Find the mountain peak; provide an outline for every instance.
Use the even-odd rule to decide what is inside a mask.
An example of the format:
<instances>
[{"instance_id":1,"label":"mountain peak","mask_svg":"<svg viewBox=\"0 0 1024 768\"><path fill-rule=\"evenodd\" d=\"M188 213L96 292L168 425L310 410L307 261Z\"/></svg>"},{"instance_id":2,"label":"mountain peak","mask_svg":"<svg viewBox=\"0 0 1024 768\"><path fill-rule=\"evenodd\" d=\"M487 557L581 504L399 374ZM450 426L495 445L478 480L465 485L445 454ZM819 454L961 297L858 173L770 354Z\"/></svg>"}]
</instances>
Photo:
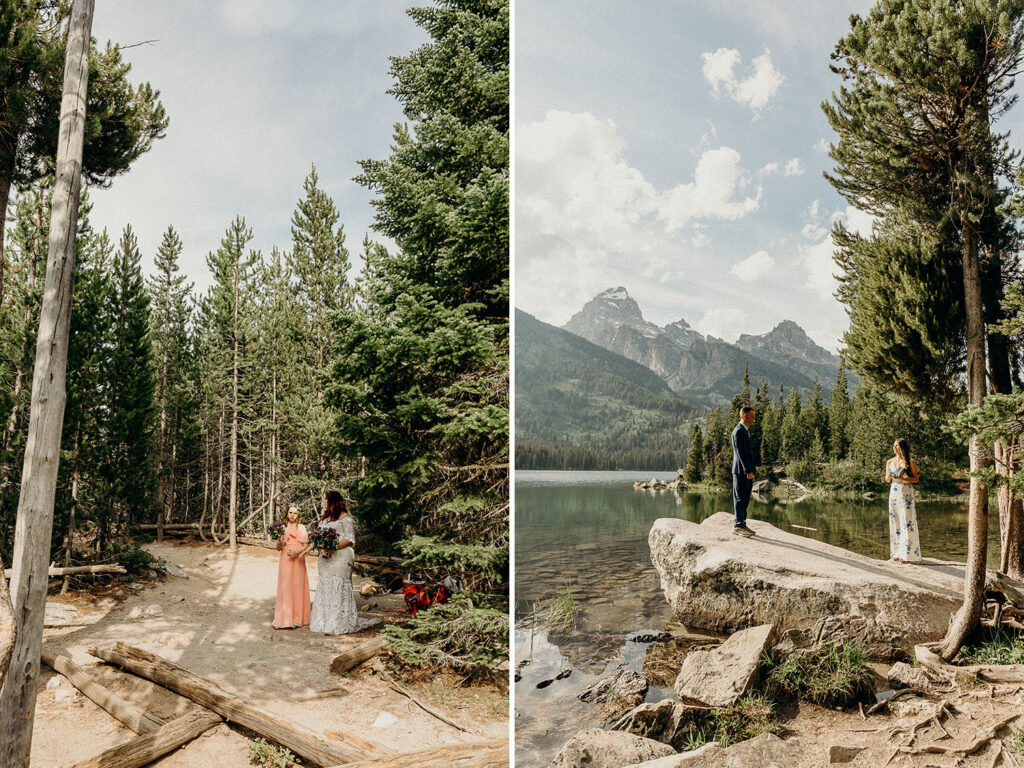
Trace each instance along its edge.
<instances>
[{"instance_id":1,"label":"mountain peak","mask_svg":"<svg viewBox=\"0 0 1024 768\"><path fill-rule=\"evenodd\" d=\"M832 354L815 343L797 323L791 320L783 320L768 333L761 335L742 334L736 342L739 347L752 354L780 362L789 359L802 360L810 363L836 365L837 361Z\"/></svg>"},{"instance_id":2,"label":"mountain peak","mask_svg":"<svg viewBox=\"0 0 1024 768\"><path fill-rule=\"evenodd\" d=\"M616 314L622 313L630 318L642 321L643 316L638 304L629 294L625 287L620 286L607 289L598 294L585 305L582 312L592 314L596 313L603 314L609 313Z\"/></svg>"}]
</instances>

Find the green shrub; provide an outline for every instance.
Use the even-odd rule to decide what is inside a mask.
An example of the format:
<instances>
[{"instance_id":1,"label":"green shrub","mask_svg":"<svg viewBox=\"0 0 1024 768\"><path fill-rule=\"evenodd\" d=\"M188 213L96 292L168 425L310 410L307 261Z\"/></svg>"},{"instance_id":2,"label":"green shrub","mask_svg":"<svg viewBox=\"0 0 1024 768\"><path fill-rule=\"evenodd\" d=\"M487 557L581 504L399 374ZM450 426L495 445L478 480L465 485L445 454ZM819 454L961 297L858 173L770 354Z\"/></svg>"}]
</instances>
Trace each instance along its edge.
<instances>
[{"instance_id":1,"label":"green shrub","mask_svg":"<svg viewBox=\"0 0 1024 768\"><path fill-rule=\"evenodd\" d=\"M687 740L684 751L694 750L711 741L719 742L723 747L758 736L763 733L781 734L783 730L777 719L775 703L768 696L753 691L739 699L733 707L712 710L705 721L697 727Z\"/></svg>"},{"instance_id":2,"label":"green shrub","mask_svg":"<svg viewBox=\"0 0 1024 768\"><path fill-rule=\"evenodd\" d=\"M765 664L768 671L767 680L767 689L772 695L782 698L803 698L821 705L846 707L866 699L872 692L872 673L867 664L867 657L861 646L849 642L838 646L824 644L813 650L797 651L788 654L766 655Z\"/></svg>"},{"instance_id":3,"label":"green shrub","mask_svg":"<svg viewBox=\"0 0 1024 768\"><path fill-rule=\"evenodd\" d=\"M816 482L820 479L819 471L815 463L805 460L794 460L789 463L786 468L786 478L805 485Z\"/></svg>"},{"instance_id":4,"label":"green shrub","mask_svg":"<svg viewBox=\"0 0 1024 768\"><path fill-rule=\"evenodd\" d=\"M389 640L394 653L404 663L414 667L447 667L463 673L475 675L488 675L509 658L508 638L510 625L507 600L503 606L496 599L465 592L455 593L445 604L435 604L404 625L388 625L381 631Z\"/></svg>"},{"instance_id":5,"label":"green shrub","mask_svg":"<svg viewBox=\"0 0 1024 768\"><path fill-rule=\"evenodd\" d=\"M966 644L962 646L954 660L955 663L968 664L1024 664L1024 635L1018 632L1001 628L995 629L983 627L973 634Z\"/></svg>"},{"instance_id":6,"label":"green shrub","mask_svg":"<svg viewBox=\"0 0 1024 768\"><path fill-rule=\"evenodd\" d=\"M507 582L509 559L509 546L495 547L478 544L469 544L447 541L434 537L414 536L399 542L398 547L407 559L403 565L406 570L422 573L426 579L440 583L446 576L464 581L467 589L492 590Z\"/></svg>"},{"instance_id":7,"label":"green shrub","mask_svg":"<svg viewBox=\"0 0 1024 768\"><path fill-rule=\"evenodd\" d=\"M882 472L880 468L873 469L863 466L859 461L847 460L827 463L824 467L822 473L822 484L829 489L861 492L872 491L881 491L885 488L882 478Z\"/></svg>"},{"instance_id":8,"label":"green shrub","mask_svg":"<svg viewBox=\"0 0 1024 768\"><path fill-rule=\"evenodd\" d=\"M126 579L137 577L145 571L154 567L158 562L156 558L141 547L137 541L128 539L113 541L103 555L105 561L118 563L127 569Z\"/></svg>"},{"instance_id":9,"label":"green shrub","mask_svg":"<svg viewBox=\"0 0 1024 768\"><path fill-rule=\"evenodd\" d=\"M263 737L249 743L249 761L255 765L267 768L288 768L292 766L301 764L298 758L287 749L268 743Z\"/></svg>"}]
</instances>

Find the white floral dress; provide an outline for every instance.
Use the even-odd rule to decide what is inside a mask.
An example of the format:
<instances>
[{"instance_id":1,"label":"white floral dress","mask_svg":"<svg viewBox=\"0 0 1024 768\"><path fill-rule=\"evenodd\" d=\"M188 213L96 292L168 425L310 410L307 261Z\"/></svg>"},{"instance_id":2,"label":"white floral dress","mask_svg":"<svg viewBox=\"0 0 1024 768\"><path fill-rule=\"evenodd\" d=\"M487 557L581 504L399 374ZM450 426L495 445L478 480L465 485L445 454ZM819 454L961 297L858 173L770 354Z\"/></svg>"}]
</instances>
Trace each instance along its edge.
<instances>
[{"instance_id":1,"label":"white floral dress","mask_svg":"<svg viewBox=\"0 0 1024 768\"><path fill-rule=\"evenodd\" d=\"M921 554L913 485L903 481L900 477L893 476L890 484L889 505L890 557L909 561L921 560ZM890 471L898 466L897 465L889 466Z\"/></svg>"},{"instance_id":2,"label":"white floral dress","mask_svg":"<svg viewBox=\"0 0 1024 768\"><path fill-rule=\"evenodd\" d=\"M363 619L359 617L351 578L354 559L355 529L351 515L346 514L334 521L320 521L318 528L335 528L340 539L348 540L353 545L337 550L328 558L320 555L318 559L318 581L310 615L310 631L332 635L356 632L378 623L378 620Z\"/></svg>"}]
</instances>

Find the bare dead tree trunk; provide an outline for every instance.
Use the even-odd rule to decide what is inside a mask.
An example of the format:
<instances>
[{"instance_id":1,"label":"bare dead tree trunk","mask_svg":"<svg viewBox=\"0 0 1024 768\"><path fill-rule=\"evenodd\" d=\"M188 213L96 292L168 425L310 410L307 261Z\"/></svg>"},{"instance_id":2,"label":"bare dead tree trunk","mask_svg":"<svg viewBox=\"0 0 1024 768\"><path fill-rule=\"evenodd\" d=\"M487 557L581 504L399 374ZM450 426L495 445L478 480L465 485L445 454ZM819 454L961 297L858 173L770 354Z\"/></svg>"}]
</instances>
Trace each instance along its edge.
<instances>
[{"instance_id":1,"label":"bare dead tree trunk","mask_svg":"<svg viewBox=\"0 0 1024 768\"><path fill-rule=\"evenodd\" d=\"M0 764L8 768L28 768L36 697L35 681L39 673L48 565L61 437L66 396L66 374L82 163L93 0L75 0L70 18L61 109L54 192L49 237L47 267L33 379L30 419L17 517L11 586L17 632L10 668L0 691Z\"/></svg>"},{"instance_id":2,"label":"bare dead tree trunk","mask_svg":"<svg viewBox=\"0 0 1024 768\"><path fill-rule=\"evenodd\" d=\"M977 473L989 464L980 447L977 435L971 437L969 444L970 467L968 541L968 550L965 571L964 601L949 627L938 652L947 662L955 656L968 635L978 625L983 605L987 558L988 508L988 489L977 477ZM962 253L967 329L967 369L969 404L981 404L986 394L986 355L982 292L981 288L977 236L965 213L962 222Z\"/></svg>"}]
</instances>

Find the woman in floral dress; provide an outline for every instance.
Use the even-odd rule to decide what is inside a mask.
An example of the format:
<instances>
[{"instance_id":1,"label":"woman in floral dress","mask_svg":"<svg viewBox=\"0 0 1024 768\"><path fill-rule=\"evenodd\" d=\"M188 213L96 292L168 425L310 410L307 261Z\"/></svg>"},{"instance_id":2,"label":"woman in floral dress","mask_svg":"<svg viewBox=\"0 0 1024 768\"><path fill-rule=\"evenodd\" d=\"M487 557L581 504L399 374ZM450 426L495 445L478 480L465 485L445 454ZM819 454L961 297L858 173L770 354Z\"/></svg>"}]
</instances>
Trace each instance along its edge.
<instances>
[{"instance_id":1,"label":"woman in floral dress","mask_svg":"<svg viewBox=\"0 0 1024 768\"><path fill-rule=\"evenodd\" d=\"M318 528L332 528L338 532L338 549L327 557L323 552L318 559L318 582L309 620L310 631L332 635L356 632L378 623L378 621L359 618L352 582L352 568L354 561L355 528L353 520L340 493L336 491L328 491L324 498L324 510L319 522Z\"/></svg>"},{"instance_id":2,"label":"woman in floral dress","mask_svg":"<svg viewBox=\"0 0 1024 768\"><path fill-rule=\"evenodd\" d=\"M909 444L906 439L900 438L893 444L894 456L887 461L885 468L885 480L890 483L889 506L890 552L890 560L900 564L921 560L921 554L914 496L914 484L919 481L918 469L915 461L911 458Z\"/></svg>"}]
</instances>

